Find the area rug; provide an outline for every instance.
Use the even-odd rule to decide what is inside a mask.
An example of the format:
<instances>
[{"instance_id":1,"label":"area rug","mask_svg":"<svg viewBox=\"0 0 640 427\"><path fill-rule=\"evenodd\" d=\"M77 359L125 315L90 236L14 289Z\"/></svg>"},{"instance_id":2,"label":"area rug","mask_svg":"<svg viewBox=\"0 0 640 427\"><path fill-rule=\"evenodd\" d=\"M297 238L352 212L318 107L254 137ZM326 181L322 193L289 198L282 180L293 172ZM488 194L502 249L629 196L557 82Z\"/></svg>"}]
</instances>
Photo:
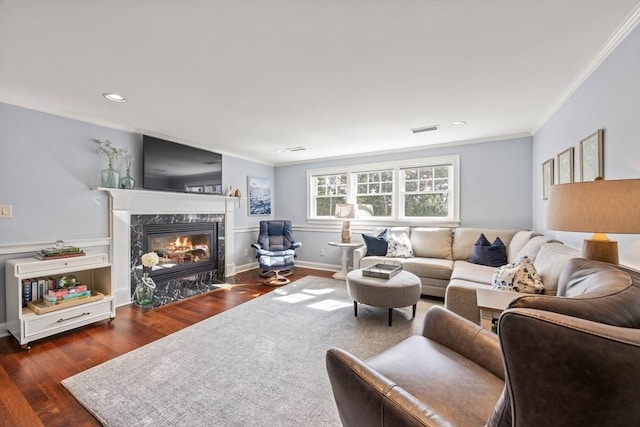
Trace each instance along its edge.
<instances>
[{"instance_id":1,"label":"area rug","mask_svg":"<svg viewBox=\"0 0 640 427\"><path fill-rule=\"evenodd\" d=\"M113 427L122 426L178 425L183 426L339 426L340 422L325 367L325 352L331 347L340 347L362 358L370 356L419 331L427 308L438 301L423 299L419 302L416 318L411 320L411 307L394 310L393 327L387 325L388 309L359 305L357 319L353 312L353 303L348 297L344 281L309 276L64 380L61 384L104 425Z\"/></svg>"}]
</instances>

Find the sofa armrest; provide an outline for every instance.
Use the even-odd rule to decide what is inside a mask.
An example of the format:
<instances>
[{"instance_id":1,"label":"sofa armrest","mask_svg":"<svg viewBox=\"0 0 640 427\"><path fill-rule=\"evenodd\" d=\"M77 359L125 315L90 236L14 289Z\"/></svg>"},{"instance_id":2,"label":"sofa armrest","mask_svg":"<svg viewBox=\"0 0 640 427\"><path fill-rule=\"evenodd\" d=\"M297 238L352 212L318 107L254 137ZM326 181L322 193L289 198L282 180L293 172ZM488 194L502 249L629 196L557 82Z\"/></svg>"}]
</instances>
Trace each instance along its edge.
<instances>
[{"instance_id":1,"label":"sofa armrest","mask_svg":"<svg viewBox=\"0 0 640 427\"><path fill-rule=\"evenodd\" d=\"M440 306L433 306L427 311L423 325L422 335L439 343L473 361L491 372L503 380L505 377L501 354L500 345L497 335L466 319Z\"/></svg>"},{"instance_id":2,"label":"sofa armrest","mask_svg":"<svg viewBox=\"0 0 640 427\"><path fill-rule=\"evenodd\" d=\"M357 269L361 268L360 265L360 260L364 257L366 256L367 250L366 246L362 246L355 249L354 248L353 255L353 269Z\"/></svg>"},{"instance_id":3,"label":"sofa armrest","mask_svg":"<svg viewBox=\"0 0 640 427\"><path fill-rule=\"evenodd\" d=\"M509 309L502 314L499 325L499 332L508 380L506 384L512 403L514 425L636 425L640 419L640 406L637 399L640 394L640 382L637 377L640 370L640 330L607 325L561 314L532 309Z\"/></svg>"},{"instance_id":4,"label":"sofa armrest","mask_svg":"<svg viewBox=\"0 0 640 427\"><path fill-rule=\"evenodd\" d=\"M409 426L452 426L443 417L438 414L426 403L419 400L365 363L342 349L332 348L326 352L326 365L334 396L343 426L394 426L398 425Z\"/></svg>"}]
</instances>

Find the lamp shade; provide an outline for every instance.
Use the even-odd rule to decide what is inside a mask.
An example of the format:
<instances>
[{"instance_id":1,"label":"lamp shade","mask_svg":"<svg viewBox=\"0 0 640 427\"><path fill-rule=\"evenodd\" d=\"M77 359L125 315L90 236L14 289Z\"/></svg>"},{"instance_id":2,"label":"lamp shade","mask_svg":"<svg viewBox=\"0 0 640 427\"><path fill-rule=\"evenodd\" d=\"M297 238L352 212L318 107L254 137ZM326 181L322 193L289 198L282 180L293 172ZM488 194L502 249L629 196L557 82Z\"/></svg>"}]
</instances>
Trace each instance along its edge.
<instances>
[{"instance_id":1,"label":"lamp shade","mask_svg":"<svg viewBox=\"0 0 640 427\"><path fill-rule=\"evenodd\" d=\"M551 186L548 200L546 228L552 230L597 233L640 234L640 179L626 179L624 180L600 180L585 182L563 184Z\"/></svg>"},{"instance_id":2,"label":"lamp shade","mask_svg":"<svg viewBox=\"0 0 640 427\"><path fill-rule=\"evenodd\" d=\"M356 218L356 204L336 204L335 209L335 214L334 212L335 217L340 218Z\"/></svg>"}]
</instances>

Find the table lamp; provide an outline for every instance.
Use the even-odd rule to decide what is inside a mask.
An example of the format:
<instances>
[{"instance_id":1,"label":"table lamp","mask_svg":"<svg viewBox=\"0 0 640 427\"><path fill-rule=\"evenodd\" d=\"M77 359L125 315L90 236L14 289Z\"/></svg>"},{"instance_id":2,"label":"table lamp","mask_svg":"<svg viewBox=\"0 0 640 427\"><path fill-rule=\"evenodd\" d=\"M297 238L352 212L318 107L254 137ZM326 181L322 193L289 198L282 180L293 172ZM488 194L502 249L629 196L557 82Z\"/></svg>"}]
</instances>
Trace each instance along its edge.
<instances>
[{"instance_id":1,"label":"table lamp","mask_svg":"<svg viewBox=\"0 0 640 427\"><path fill-rule=\"evenodd\" d=\"M336 204L335 209L335 217L340 218L356 218L356 204ZM343 222L342 233L342 243L351 243L351 238L350 221L345 219Z\"/></svg>"},{"instance_id":2,"label":"table lamp","mask_svg":"<svg viewBox=\"0 0 640 427\"><path fill-rule=\"evenodd\" d=\"M597 179L594 181L564 184L551 186L548 200L546 228L551 230L594 233L591 239L584 239L582 253L582 258L618 264L618 242L609 240L604 233L627 234L640 234L640 179L608 180Z\"/></svg>"}]
</instances>

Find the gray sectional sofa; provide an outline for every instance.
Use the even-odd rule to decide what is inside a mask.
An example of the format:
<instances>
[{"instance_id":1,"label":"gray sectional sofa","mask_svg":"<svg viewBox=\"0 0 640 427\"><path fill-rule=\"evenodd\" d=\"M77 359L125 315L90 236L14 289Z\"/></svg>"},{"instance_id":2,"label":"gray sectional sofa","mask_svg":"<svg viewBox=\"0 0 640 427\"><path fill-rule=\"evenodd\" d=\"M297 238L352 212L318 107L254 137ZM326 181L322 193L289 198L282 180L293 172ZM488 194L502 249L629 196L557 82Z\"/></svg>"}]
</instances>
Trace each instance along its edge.
<instances>
[{"instance_id":1,"label":"gray sectional sofa","mask_svg":"<svg viewBox=\"0 0 640 427\"><path fill-rule=\"evenodd\" d=\"M490 287L495 267L471 263L467 260L472 256L473 247L479 236L483 233L492 243L498 236L506 246L507 262L511 263L526 255L532 260L545 285L545 294L555 295L560 271L568 259L579 257L581 252L533 231L508 229L470 228L390 227L388 232L397 233L404 232L409 234L414 257L402 258L382 256L367 256L367 246L360 247L354 251L353 260L354 269L365 268L378 263L401 265L404 270L415 274L421 279L423 295L444 297L446 308L476 323L480 321L476 298L476 289L480 287ZM376 229L373 234L376 235L384 229Z\"/></svg>"}]
</instances>

